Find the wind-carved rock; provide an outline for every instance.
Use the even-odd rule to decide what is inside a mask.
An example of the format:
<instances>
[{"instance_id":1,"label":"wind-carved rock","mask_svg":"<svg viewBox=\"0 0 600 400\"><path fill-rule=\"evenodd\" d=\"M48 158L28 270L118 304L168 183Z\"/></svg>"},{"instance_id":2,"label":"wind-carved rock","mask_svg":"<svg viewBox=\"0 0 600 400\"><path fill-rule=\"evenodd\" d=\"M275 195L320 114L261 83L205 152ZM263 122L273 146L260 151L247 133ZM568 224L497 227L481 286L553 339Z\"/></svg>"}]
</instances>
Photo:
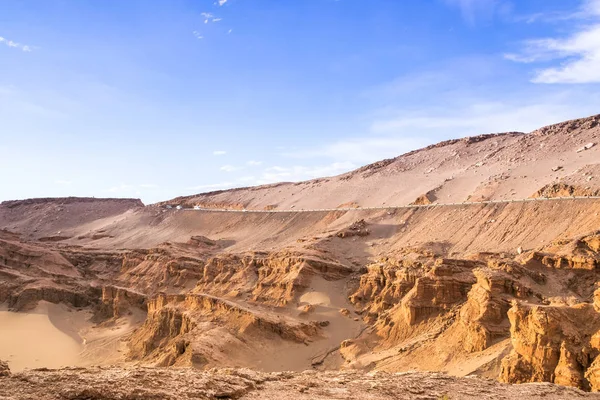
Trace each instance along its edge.
<instances>
[{"instance_id":1,"label":"wind-carved rock","mask_svg":"<svg viewBox=\"0 0 600 400\"><path fill-rule=\"evenodd\" d=\"M245 338L239 343L246 343L246 347L252 347L252 342L246 340L255 335L262 338L273 335L279 339L299 343L306 343L320 334L319 324L315 322L302 322L270 312L266 309L248 307L213 296L196 294L180 295L171 295L161 294L148 302L148 316L143 326L135 332L130 342L130 358L137 359L154 360L156 365L167 366L172 365L184 358L183 365L205 365L211 362L212 355L202 350L202 335L216 326L224 327L226 333L234 338Z\"/></svg>"},{"instance_id":2,"label":"wind-carved rock","mask_svg":"<svg viewBox=\"0 0 600 400\"><path fill-rule=\"evenodd\" d=\"M507 316L507 312L510 307L510 302L506 296L510 280L503 274L485 270L476 270L474 274L477 280L469 292L466 304L461 308L459 322L465 328L465 336L463 340L463 346L466 351L471 352L483 351L491 345L498 339L507 337L509 333L509 326Z\"/></svg>"},{"instance_id":3,"label":"wind-carved rock","mask_svg":"<svg viewBox=\"0 0 600 400\"><path fill-rule=\"evenodd\" d=\"M595 234L578 239L554 243L539 251L535 251L530 253L525 261L528 265L538 262L547 267L559 269L574 269L595 270L600 269L600 234Z\"/></svg>"},{"instance_id":4,"label":"wind-carved rock","mask_svg":"<svg viewBox=\"0 0 600 400\"><path fill-rule=\"evenodd\" d=\"M352 273L352 269L341 264L308 255L304 255L288 252L278 253L250 253L242 256L234 255L221 256L210 259L205 265L202 277L198 282L195 292L200 292L221 295L235 296L244 293L251 295L253 300L266 304L282 306L291 302L309 286L313 276L319 276L327 280L336 280L344 278Z\"/></svg>"},{"instance_id":5,"label":"wind-carved rock","mask_svg":"<svg viewBox=\"0 0 600 400\"><path fill-rule=\"evenodd\" d=\"M100 313L102 317L118 318L127 314L131 308L137 308L143 311L146 311L146 296L129 289L113 286L106 286L102 288L102 304L100 308Z\"/></svg>"},{"instance_id":6,"label":"wind-carved rock","mask_svg":"<svg viewBox=\"0 0 600 400\"><path fill-rule=\"evenodd\" d=\"M0 361L0 377L7 377L11 375L10 369L7 363L1 360Z\"/></svg>"},{"instance_id":7,"label":"wind-carved rock","mask_svg":"<svg viewBox=\"0 0 600 400\"><path fill-rule=\"evenodd\" d=\"M548 382L577 387L584 389L597 388L600 383L597 377L595 360L600 352L597 341L597 334L600 329L600 316L592 304L582 303L571 307L561 306L524 305L515 301L508 314L511 325L511 339L513 346L512 353L503 360L500 380L507 383Z\"/></svg>"}]
</instances>

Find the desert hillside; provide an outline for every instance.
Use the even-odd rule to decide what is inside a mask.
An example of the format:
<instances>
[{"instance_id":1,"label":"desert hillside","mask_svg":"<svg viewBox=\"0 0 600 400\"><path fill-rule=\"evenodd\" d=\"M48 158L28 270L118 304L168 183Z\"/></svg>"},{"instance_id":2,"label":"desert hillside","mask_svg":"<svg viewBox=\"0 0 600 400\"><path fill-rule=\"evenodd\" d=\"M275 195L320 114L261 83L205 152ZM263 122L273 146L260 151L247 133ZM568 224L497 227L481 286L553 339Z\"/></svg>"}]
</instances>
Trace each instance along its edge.
<instances>
[{"instance_id":1,"label":"desert hillside","mask_svg":"<svg viewBox=\"0 0 600 400\"><path fill-rule=\"evenodd\" d=\"M600 195L600 115L543 128L527 134L513 133L480 136L444 142L335 177L194 195L147 206L136 200L74 198L13 201L0 204L0 327L0 354L0 398L146 398L145 385L154 385L154 398L192 398L191 386L200 398L280 398L283 393L294 398L542 398L595 397L582 391L600 391L600 199L567 197ZM43 332L54 344L35 348L26 332ZM537 197L550 198L546 201L458 204L446 204L487 200L518 200ZM431 206L367 210L362 207L407 205L411 203ZM169 205L198 206L217 210L179 210ZM81 367L44 371L26 371L33 367ZM297 212L303 210L342 207L338 210ZM172 384L177 388L164 394L159 389ZM124 383L107 386L106 381Z\"/></svg>"},{"instance_id":2,"label":"desert hillside","mask_svg":"<svg viewBox=\"0 0 600 400\"><path fill-rule=\"evenodd\" d=\"M432 203L452 203L468 201L522 199L534 196L594 195L600 193L600 168L597 163L600 158L600 115L541 128L528 134L516 133L490 134L447 141L391 159L378 162L339 176L294 183L286 183L214 192L177 198L163 204L199 205L203 207L262 209L312 209L357 206L363 207L404 205L414 202L421 197Z\"/></svg>"}]
</instances>

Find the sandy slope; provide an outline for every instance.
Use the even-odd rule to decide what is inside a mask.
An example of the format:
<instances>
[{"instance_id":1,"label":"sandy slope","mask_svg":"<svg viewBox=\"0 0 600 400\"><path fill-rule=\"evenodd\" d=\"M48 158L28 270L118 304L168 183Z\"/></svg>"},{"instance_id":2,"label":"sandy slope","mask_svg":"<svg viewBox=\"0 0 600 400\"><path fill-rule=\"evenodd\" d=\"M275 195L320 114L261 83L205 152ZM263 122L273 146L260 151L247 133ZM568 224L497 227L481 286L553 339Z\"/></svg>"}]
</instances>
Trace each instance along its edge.
<instances>
[{"instance_id":1,"label":"sandy slope","mask_svg":"<svg viewBox=\"0 0 600 400\"><path fill-rule=\"evenodd\" d=\"M429 193L431 200L440 203L487 199L517 199L528 198L545 185L563 181L573 182L596 192L600 189L600 177L597 173L600 156L600 115L550 126L527 134L511 133L474 137L444 142L391 159L378 162L339 176L296 183L286 183L202 194L177 198L165 203L256 209L263 209L268 206L282 209L299 208L311 209L320 208L334 208L344 204L353 203L361 206L404 205L411 203L421 195ZM590 149L576 152L588 144L595 144Z\"/></svg>"}]
</instances>

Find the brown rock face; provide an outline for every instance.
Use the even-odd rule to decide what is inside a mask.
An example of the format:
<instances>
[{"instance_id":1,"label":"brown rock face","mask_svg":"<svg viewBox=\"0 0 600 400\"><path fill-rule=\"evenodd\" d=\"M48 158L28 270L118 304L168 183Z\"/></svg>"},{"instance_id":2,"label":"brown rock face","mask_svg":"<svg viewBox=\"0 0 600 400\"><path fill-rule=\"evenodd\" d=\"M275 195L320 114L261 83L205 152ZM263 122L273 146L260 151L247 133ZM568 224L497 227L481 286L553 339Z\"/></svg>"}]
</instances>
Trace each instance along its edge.
<instances>
[{"instance_id":1,"label":"brown rock face","mask_svg":"<svg viewBox=\"0 0 600 400\"><path fill-rule=\"evenodd\" d=\"M558 242L552 244L541 251L535 251L530 253L525 261L528 262L536 261L550 268L565 269L576 269L593 270L600 269L600 235L596 234L570 241Z\"/></svg>"},{"instance_id":2,"label":"brown rock face","mask_svg":"<svg viewBox=\"0 0 600 400\"><path fill-rule=\"evenodd\" d=\"M106 286L102 288L102 302L101 311L102 315L112 318L118 318L124 316L133 307L146 311L146 296L142 294L123 288L112 286Z\"/></svg>"},{"instance_id":3,"label":"brown rock face","mask_svg":"<svg viewBox=\"0 0 600 400\"><path fill-rule=\"evenodd\" d=\"M509 325L506 315L510 305L508 296L512 282L505 274L477 269L475 273L477 282L468 293L468 299L465 305L460 309L460 324L465 328L465 336L463 340L463 345L466 351L471 352L483 351L498 339L507 337L509 333Z\"/></svg>"},{"instance_id":4,"label":"brown rock face","mask_svg":"<svg viewBox=\"0 0 600 400\"><path fill-rule=\"evenodd\" d=\"M591 304L580 304L571 307L561 306L530 306L514 303L508 314L511 326L512 353L503 360L500 378L503 382L518 383L544 381L589 389L598 387L595 368L586 373L599 353L599 349L593 338L600 328L600 316Z\"/></svg>"},{"instance_id":5,"label":"brown rock face","mask_svg":"<svg viewBox=\"0 0 600 400\"><path fill-rule=\"evenodd\" d=\"M472 378L460 378L438 373L416 373L390 374L386 373L368 374L357 371L319 371L263 373L244 369L212 369L208 371L182 368L146 368L137 366L129 369L105 368L46 370L33 370L0 379L0 398L8 400L25 400L34 399L45 400L64 399L115 400L119 399L138 400L183 400L250 399L273 400L289 399L300 400L321 400L342 399L347 400L380 399L413 400L418 398L427 399L458 399L462 400L515 399L539 400L594 399L598 396L575 389L552 385L503 385L495 381Z\"/></svg>"},{"instance_id":6,"label":"brown rock face","mask_svg":"<svg viewBox=\"0 0 600 400\"><path fill-rule=\"evenodd\" d=\"M298 322L260 308L248 308L232 302L208 295L167 295L161 294L148 302L148 316L143 326L136 331L130 343L131 358L153 360L162 366L172 365L182 359L184 364L203 365L214 363L213 356L204 350L203 335L217 326L224 327L224 333L230 336L243 338L273 336L292 342L303 343L319 335L319 324L314 322ZM237 360L233 357L229 362L233 363Z\"/></svg>"},{"instance_id":7,"label":"brown rock face","mask_svg":"<svg viewBox=\"0 0 600 400\"><path fill-rule=\"evenodd\" d=\"M530 197L535 198L547 198L560 197L583 196L597 196L600 194L600 190L591 189L591 188L577 186L564 183L554 183L546 185L536 192Z\"/></svg>"},{"instance_id":8,"label":"brown rock face","mask_svg":"<svg viewBox=\"0 0 600 400\"><path fill-rule=\"evenodd\" d=\"M307 288L313 277L320 276L327 280L338 280L347 276L353 271L348 267L338 263L324 260L313 256L287 252L275 253L257 253L240 256L236 255L226 255L213 258L208 261L204 267L203 274L197 285L195 291L219 295L224 295L232 293L247 293L251 295L253 300L268 304L282 306L288 304Z\"/></svg>"},{"instance_id":9,"label":"brown rock face","mask_svg":"<svg viewBox=\"0 0 600 400\"><path fill-rule=\"evenodd\" d=\"M1 360L0 361L0 377L7 377L11 375L10 370L10 369L7 363Z\"/></svg>"},{"instance_id":10,"label":"brown rock face","mask_svg":"<svg viewBox=\"0 0 600 400\"><path fill-rule=\"evenodd\" d=\"M355 222L345 229L337 233L336 236L340 238L347 238L356 236L360 236L362 237L367 236L371 233L367 227L367 223L363 219Z\"/></svg>"},{"instance_id":11,"label":"brown rock face","mask_svg":"<svg viewBox=\"0 0 600 400\"><path fill-rule=\"evenodd\" d=\"M398 308L408 324L412 325L430 316L449 309L455 305L465 301L468 291L475 281L472 270L479 264L475 262L439 258L419 261L401 260L390 263L381 263L369 266L368 271L361 279L359 288L350 298L353 303L358 306L365 306L371 318L375 318L384 311L394 307Z\"/></svg>"},{"instance_id":12,"label":"brown rock face","mask_svg":"<svg viewBox=\"0 0 600 400\"><path fill-rule=\"evenodd\" d=\"M424 259L419 261L407 260L403 259L397 260L386 259L374 264L367 266L367 272L361 276L360 284L356 292L350 296L350 299L356 306L364 308L372 318L376 318L380 313L389 309L399 303L414 286L418 278L424 275L425 271L432 266L433 261Z\"/></svg>"}]
</instances>

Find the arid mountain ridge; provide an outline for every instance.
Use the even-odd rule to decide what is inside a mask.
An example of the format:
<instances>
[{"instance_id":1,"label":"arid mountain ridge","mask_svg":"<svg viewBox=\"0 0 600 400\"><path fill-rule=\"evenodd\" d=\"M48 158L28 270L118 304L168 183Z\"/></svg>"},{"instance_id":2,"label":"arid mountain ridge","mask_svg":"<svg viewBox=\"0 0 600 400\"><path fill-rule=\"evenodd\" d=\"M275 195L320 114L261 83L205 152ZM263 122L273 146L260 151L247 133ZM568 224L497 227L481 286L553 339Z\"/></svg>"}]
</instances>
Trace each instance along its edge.
<instances>
[{"instance_id":1,"label":"arid mountain ridge","mask_svg":"<svg viewBox=\"0 0 600 400\"><path fill-rule=\"evenodd\" d=\"M600 201L593 199L516 203L459 205L446 207L294 213L228 213L166 209L166 204L239 209L297 209L379 206L598 194L600 190L600 115L546 127L529 134L501 134L447 141L335 177L186 196L150 206L128 199L38 199L0 203L0 306L23 313L44 309L57 327L69 321L67 332L80 342L81 352L75 367L112 366L105 374L127 377L129 367L145 367L139 378L173 379L173 366L209 371L212 367L245 368L268 372L297 371L288 377L252 375L246 389L228 398L247 398L291 390L306 384L302 370L327 370L330 375L301 393L337 398L330 379L340 379L363 390L375 371L391 373L380 381L386 389L371 398L394 398L410 378L393 375L405 371L441 372L460 377L473 375L508 383L547 382L592 391L600 390ZM40 388L19 381L47 380L55 386L52 398L81 398L67 382L79 373L92 398L102 398L101 377L94 383L92 370L65 370L54 372L18 372L27 360L6 359L14 374L0 377L15 393L31 396ZM421 390L424 398L465 398L455 388L463 384L468 393L469 380L445 377L453 388L443 391ZM215 371L200 375L207 398L219 398L210 388L223 378ZM516 399L532 387L507 388ZM113 394L114 399L140 389L133 385Z\"/></svg>"},{"instance_id":2,"label":"arid mountain ridge","mask_svg":"<svg viewBox=\"0 0 600 400\"><path fill-rule=\"evenodd\" d=\"M335 177L317 179L295 183L285 183L220 191L181 197L160 204L176 204L253 209L334 208L343 204L363 207L405 205L413 202L420 196L426 195L430 201L440 203L504 199L524 199L532 196L537 189L551 195L553 190L571 194L592 195L600 192L597 161L599 155L600 115L541 128L529 134L515 133L491 134L446 141L387 160L381 161ZM555 189L553 185L565 185Z\"/></svg>"}]
</instances>

